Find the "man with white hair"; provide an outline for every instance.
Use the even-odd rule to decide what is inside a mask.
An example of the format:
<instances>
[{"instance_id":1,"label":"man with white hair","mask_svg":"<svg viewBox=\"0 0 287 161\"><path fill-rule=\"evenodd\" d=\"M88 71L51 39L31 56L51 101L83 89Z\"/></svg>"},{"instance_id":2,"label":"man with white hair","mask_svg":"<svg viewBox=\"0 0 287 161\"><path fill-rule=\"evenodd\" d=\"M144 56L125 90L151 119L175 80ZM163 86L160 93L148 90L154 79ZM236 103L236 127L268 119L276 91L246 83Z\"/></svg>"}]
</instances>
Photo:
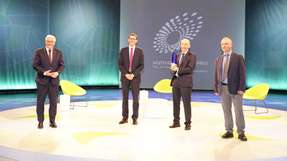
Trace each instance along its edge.
<instances>
[{"instance_id":1,"label":"man with white hair","mask_svg":"<svg viewBox=\"0 0 287 161\"><path fill-rule=\"evenodd\" d=\"M187 39L182 39L180 43L180 47L181 49L180 53L177 54L176 59L176 64L172 64L171 66L171 70L173 74L172 80L171 81L173 97L173 114L174 118L173 123L170 127L171 128L175 128L180 127L180 99L182 98L184 108L185 118L185 130L190 130L191 126L191 95L193 83L193 79L192 77L193 71L196 65L196 56L189 51L191 44L190 46L190 41Z\"/></svg>"},{"instance_id":2,"label":"man with white hair","mask_svg":"<svg viewBox=\"0 0 287 161\"><path fill-rule=\"evenodd\" d=\"M44 116L44 105L47 94L48 96L50 105L49 109L49 113L50 127L53 128L58 128L55 121L57 110L57 101L59 85L59 75L64 69L64 61L62 52L59 49L55 48L56 37L52 35L47 35L45 38L45 47L36 50L34 56L33 63L33 67L37 73L36 77L37 93L37 106L36 108L38 124L38 128L41 129L43 128Z\"/></svg>"},{"instance_id":3,"label":"man with white hair","mask_svg":"<svg viewBox=\"0 0 287 161\"><path fill-rule=\"evenodd\" d=\"M232 104L233 104L235 116L236 125L237 127L238 139L242 141L247 141L247 137L245 135L245 122L242 105L242 99L245 89L246 73L246 69L244 60L243 56L236 53L232 51L232 40L228 37L224 37L221 41L221 47L223 54L217 57L215 65L215 80L214 84L215 94L221 96L221 99L224 116L225 125L226 133L222 135L222 139L234 138L233 131L233 123L232 108Z\"/></svg>"}]
</instances>

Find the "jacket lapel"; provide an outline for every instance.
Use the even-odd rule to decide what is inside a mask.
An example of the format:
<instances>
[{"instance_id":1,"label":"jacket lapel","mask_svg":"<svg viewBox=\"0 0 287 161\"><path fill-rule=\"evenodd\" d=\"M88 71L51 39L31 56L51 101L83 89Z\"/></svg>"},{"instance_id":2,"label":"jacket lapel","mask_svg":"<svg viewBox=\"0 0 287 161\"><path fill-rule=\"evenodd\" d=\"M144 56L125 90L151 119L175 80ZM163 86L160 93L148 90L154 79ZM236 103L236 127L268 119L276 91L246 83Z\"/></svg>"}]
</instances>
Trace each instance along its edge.
<instances>
[{"instance_id":1,"label":"jacket lapel","mask_svg":"<svg viewBox=\"0 0 287 161\"><path fill-rule=\"evenodd\" d=\"M52 62L49 64L53 64L53 61L54 63L57 58L58 53L57 52L55 49L56 48L53 49Z\"/></svg>"},{"instance_id":2,"label":"jacket lapel","mask_svg":"<svg viewBox=\"0 0 287 161\"><path fill-rule=\"evenodd\" d=\"M220 72L219 70L220 76L220 80L222 76L222 74L223 66L222 68L223 64L223 61L224 55L222 54L219 59L219 63L220 67L219 66Z\"/></svg>"},{"instance_id":3,"label":"jacket lapel","mask_svg":"<svg viewBox=\"0 0 287 161\"><path fill-rule=\"evenodd\" d=\"M133 56L133 60L132 69L134 69L134 65L136 64L135 61L136 61L137 51L138 51L136 47L135 46Z\"/></svg>"}]
</instances>

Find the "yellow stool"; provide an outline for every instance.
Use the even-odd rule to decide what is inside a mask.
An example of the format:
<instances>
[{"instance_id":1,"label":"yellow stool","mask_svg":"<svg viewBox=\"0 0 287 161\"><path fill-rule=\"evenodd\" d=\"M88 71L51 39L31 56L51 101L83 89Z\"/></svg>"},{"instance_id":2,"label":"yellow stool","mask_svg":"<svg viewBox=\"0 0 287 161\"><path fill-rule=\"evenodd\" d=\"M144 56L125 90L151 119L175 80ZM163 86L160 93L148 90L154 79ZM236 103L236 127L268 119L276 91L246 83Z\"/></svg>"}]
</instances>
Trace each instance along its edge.
<instances>
[{"instance_id":1,"label":"yellow stool","mask_svg":"<svg viewBox=\"0 0 287 161\"><path fill-rule=\"evenodd\" d=\"M86 90L72 82L65 80L61 80L60 83L61 88L63 92L65 95L69 95L70 97L75 96L82 96L86 95L87 91L86 93ZM73 102L72 104L72 108L70 109L74 109L75 104ZM87 104L86 106L88 106Z\"/></svg>"},{"instance_id":2,"label":"yellow stool","mask_svg":"<svg viewBox=\"0 0 287 161\"><path fill-rule=\"evenodd\" d=\"M153 89L155 89L153 90L159 93L172 93L172 88L170 84L171 84L171 80L169 79L163 79L159 81L154 85Z\"/></svg>"},{"instance_id":3,"label":"yellow stool","mask_svg":"<svg viewBox=\"0 0 287 161\"><path fill-rule=\"evenodd\" d=\"M266 83L260 83L262 84L258 84L252 87L245 91L244 96L243 94L243 99L250 100L254 100L255 102L255 108L254 110L256 114L258 114L257 111L257 101L263 101L264 105L264 106L266 109L266 111L261 113L268 113L268 107L267 109L265 101L267 94L268 96L269 89L269 85Z\"/></svg>"}]
</instances>

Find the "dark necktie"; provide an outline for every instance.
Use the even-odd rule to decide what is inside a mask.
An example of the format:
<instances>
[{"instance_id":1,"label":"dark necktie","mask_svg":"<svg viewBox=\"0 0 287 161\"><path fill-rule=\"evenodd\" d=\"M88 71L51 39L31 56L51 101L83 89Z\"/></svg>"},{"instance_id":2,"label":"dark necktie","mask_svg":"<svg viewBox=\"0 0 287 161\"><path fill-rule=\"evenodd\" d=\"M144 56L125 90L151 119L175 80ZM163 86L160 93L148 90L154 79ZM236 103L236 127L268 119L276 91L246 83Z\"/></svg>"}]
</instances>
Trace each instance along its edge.
<instances>
[{"instance_id":1,"label":"dark necktie","mask_svg":"<svg viewBox=\"0 0 287 161\"><path fill-rule=\"evenodd\" d=\"M179 63L180 65L182 63L185 55L186 54L182 53L180 58Z\"/></svg>"},{"instance_id":2,"label":"dark necktie","mask_svg":"<svg viewBox=\"0 0 287 161\"><path fill-rule=\"evenodd\" d=\"M52 62L52 56L51 49L49 49L48 52L49 61Z\"/></svg>"},{"instance_id":3,"label":"dark necktie","mask_svg":"<svg viewBox=\"0 0 287 161\"><path fill-rule=\"evenodd\" d=\"M224 67L223 72L223 81L227 79L228 70L229 66L229 54L225 54L224 57L225 57L224 61L225 59L224 64L223 69Z\"/></svg>"}]
</instances>

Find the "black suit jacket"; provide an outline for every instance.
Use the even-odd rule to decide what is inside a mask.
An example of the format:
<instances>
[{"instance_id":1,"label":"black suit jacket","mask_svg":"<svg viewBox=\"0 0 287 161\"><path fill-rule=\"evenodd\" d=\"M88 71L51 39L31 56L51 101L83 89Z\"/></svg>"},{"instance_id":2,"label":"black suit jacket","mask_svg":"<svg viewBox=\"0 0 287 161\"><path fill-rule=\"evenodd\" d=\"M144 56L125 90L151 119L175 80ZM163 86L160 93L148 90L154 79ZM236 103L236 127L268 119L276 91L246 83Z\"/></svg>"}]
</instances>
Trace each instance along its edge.
<instances>
[{"instance_id":1,"label":"black suit jacket","mask_svg":"<svg viewBox=\"0 0 287 161\"><path fill-rule=\"evenodd\" d=\"M64 69L64 61L62 53L59 49L55 48L53 50L52 62L49 61L49 58L47 53L46 48L40 48L35 51L35 53L33 61L33 67L36 71L37 73L36 78L36 82L40 84L45 85L49 83L52 83L52 85L59 85L59 75L57 78L53 78L46 76L43 75L44 72L50 70L52 71L50 72L58 72L60 76L60 74Z\"/></svg>"},{"instance_id":2,"label":"black suit jacket","mask_svg":"<svg viewBox=\"0 0 287 161\"><path fill-rule=\"evenodd\" d=\"M133 59L132 70L133 71L129 72L129 47L125 47L127 48L122 48L120 52L118 61L119 69L121 73L121 81L126 80L125 74L131 73L134 74L134 79L141 80L141 71L143 70L144 66L144 61L143 50L139 48L135 48L134 53Z\"/></svg>"},{"instance_id":3,"label":"black suit jacket","mask_svg":"<svg viewBox=\"0 0 287 161\"><path fill-rule=\"evenodd\" d=\"M228 85L229 93L233 94L237 94L239 90L240 91L245 91L246 71L245 63L244 60L243 56L233 52L230 57L228 73L227 77L228 79ZM222 67L223 59L224 55L219 55L221 56L217 57L215 64L215 79L214 88L215 92L220 94L221 93L221 89L222 83L221 85L222 77Z\"/></svg>"},{"instance_id":4,"label":"black suit jacket","mask_svg":"<svg viewBox=\"0 0 287 161\"><path fill-rule=\"evenodd\" d=\"M191 53L192 52L187 52L183 59L181 64L179 65L180 53L177 54L176 58L177 64L179 67L178 76L177 78L176 74L177 73L172 71L173 77L172 75L171 85L174 87L192 87L193 85L193 80L192 75L194 70L196 66L196 56Z\"/></svg>"}]
</instances>

